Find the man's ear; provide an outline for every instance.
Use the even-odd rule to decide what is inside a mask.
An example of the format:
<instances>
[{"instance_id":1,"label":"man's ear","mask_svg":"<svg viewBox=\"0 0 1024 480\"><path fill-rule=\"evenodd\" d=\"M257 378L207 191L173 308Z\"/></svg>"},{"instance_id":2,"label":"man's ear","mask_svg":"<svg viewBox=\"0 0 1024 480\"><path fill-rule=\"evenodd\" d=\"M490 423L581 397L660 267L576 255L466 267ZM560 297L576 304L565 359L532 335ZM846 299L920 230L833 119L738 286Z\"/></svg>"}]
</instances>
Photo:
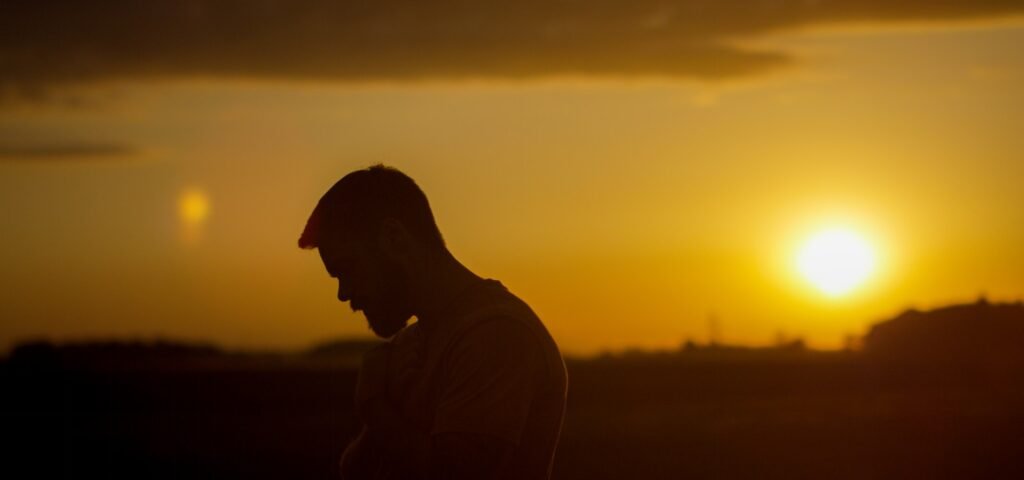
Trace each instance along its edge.
<instances>
[{"instance_id":1,"label":"man's ear","mask_svg":"<svg viewBox=\"0 0 1024 480\"><path fill-rule=\"evenodd\" d=\"M414 246L414 240L403 224L397 220L392 218L383 219L377 240L380 251L389 257L396 260L407 259L412 253Z\"/></svg>"}]
</instances>

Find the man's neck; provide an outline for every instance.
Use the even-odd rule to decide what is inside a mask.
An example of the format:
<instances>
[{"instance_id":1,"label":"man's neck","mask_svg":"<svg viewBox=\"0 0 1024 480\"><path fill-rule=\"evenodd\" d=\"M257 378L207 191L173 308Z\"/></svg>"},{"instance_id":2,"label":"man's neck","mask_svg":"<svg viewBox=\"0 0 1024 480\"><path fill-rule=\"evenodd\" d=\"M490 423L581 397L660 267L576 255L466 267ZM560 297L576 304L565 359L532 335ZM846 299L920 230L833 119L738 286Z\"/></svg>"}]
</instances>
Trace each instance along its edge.
<instances>
[{"instance_id":1,"label":"man's neck","mask_svg":"<svg viewBox=\"0 0 1024 480\"><path fill-rule=\"evenodd\" d=\"M418 321L428 328L438 321L443 321L444 316L439 314L445 310L470 286L483 280L463 265L446 250L428 256L424 261L423 267L417 283L416 293L414 297L415 313Z\"/></svg>"}]
</instances>

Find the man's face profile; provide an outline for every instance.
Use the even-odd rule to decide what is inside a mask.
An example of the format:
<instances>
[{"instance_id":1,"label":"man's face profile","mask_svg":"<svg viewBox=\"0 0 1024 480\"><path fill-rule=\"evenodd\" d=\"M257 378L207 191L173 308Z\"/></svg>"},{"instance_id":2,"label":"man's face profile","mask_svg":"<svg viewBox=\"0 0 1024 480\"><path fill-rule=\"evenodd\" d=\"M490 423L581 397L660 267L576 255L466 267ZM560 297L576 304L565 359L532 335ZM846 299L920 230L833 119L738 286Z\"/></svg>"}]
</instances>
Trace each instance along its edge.
<instances>
[{"instance_id":1,"label":"man's face profile","mask_svg":"<svg viewBox=\"0 0 1024 480\"><path fill-rule=\"evenodd\" d=\"M319 252L327 272L338 281L338 301L349 302L352 311L362 311L372 331L379 337L390 338L405 326L412 315L411 311L408 275L399 263L390 259L376 248L366 245L363 241L334 239L320 245Z\"/></svg>"}]
</instances>

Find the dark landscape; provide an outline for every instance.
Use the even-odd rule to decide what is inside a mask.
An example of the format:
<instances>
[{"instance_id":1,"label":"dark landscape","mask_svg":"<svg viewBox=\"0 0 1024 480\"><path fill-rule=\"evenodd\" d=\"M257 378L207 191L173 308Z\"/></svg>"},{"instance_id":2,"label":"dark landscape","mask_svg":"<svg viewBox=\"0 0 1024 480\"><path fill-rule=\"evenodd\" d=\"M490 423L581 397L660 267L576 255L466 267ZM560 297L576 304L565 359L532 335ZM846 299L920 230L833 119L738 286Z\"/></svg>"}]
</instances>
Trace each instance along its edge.
<instances>
[{"instance_id":1,"label":"dark landscape","mask_svg":"<svg viewBox=\"0 0 1024 480\"><path fill-rule=\"evenodd\" d=\"M805 349L800 342L761 349L690 344L677 351L615 354L567 361L570 378L568 412L554 468L554 479L795 478L1024 478L1024 384L1020 381L1024 358L1024 308L1019 304L992 304L982 301L925 312L910 311L873 327L857 350L826 352ZM12 350L1 366L3 433L13 478L334 478L338 455L357 429L351 406L359 356L373 341L350 340L324 344L304 352L287 354L226 352L212 346L172 343L24 343Z\"/></svg>"}]
</instances>

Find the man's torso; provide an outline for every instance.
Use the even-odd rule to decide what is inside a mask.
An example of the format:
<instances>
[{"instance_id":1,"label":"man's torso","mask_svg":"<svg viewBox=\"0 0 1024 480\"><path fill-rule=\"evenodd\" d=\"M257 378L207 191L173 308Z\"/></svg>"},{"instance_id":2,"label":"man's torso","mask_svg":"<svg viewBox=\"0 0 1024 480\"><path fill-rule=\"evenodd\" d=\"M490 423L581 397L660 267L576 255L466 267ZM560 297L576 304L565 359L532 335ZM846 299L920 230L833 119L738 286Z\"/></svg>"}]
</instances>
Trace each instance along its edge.
<instances>
[{"instance_id":1,"label":"man's torso","mask_svg":"<svg viewBox=\"0 0 1024 480\"><path fill-rule=\"evenodd\" d=\"M432 314L438 318L422 319L403 330L393 339L389 375L389 396L402 414L419 430L428 434L451 433L473 433L490 435L511 442L514 446L498 478L547 478L563 420L567 382L564 365L556 345L543 325L527 305L506 290L499 282L488 280L469 288L449 305Z\"/></svg>"}]
</instances>

